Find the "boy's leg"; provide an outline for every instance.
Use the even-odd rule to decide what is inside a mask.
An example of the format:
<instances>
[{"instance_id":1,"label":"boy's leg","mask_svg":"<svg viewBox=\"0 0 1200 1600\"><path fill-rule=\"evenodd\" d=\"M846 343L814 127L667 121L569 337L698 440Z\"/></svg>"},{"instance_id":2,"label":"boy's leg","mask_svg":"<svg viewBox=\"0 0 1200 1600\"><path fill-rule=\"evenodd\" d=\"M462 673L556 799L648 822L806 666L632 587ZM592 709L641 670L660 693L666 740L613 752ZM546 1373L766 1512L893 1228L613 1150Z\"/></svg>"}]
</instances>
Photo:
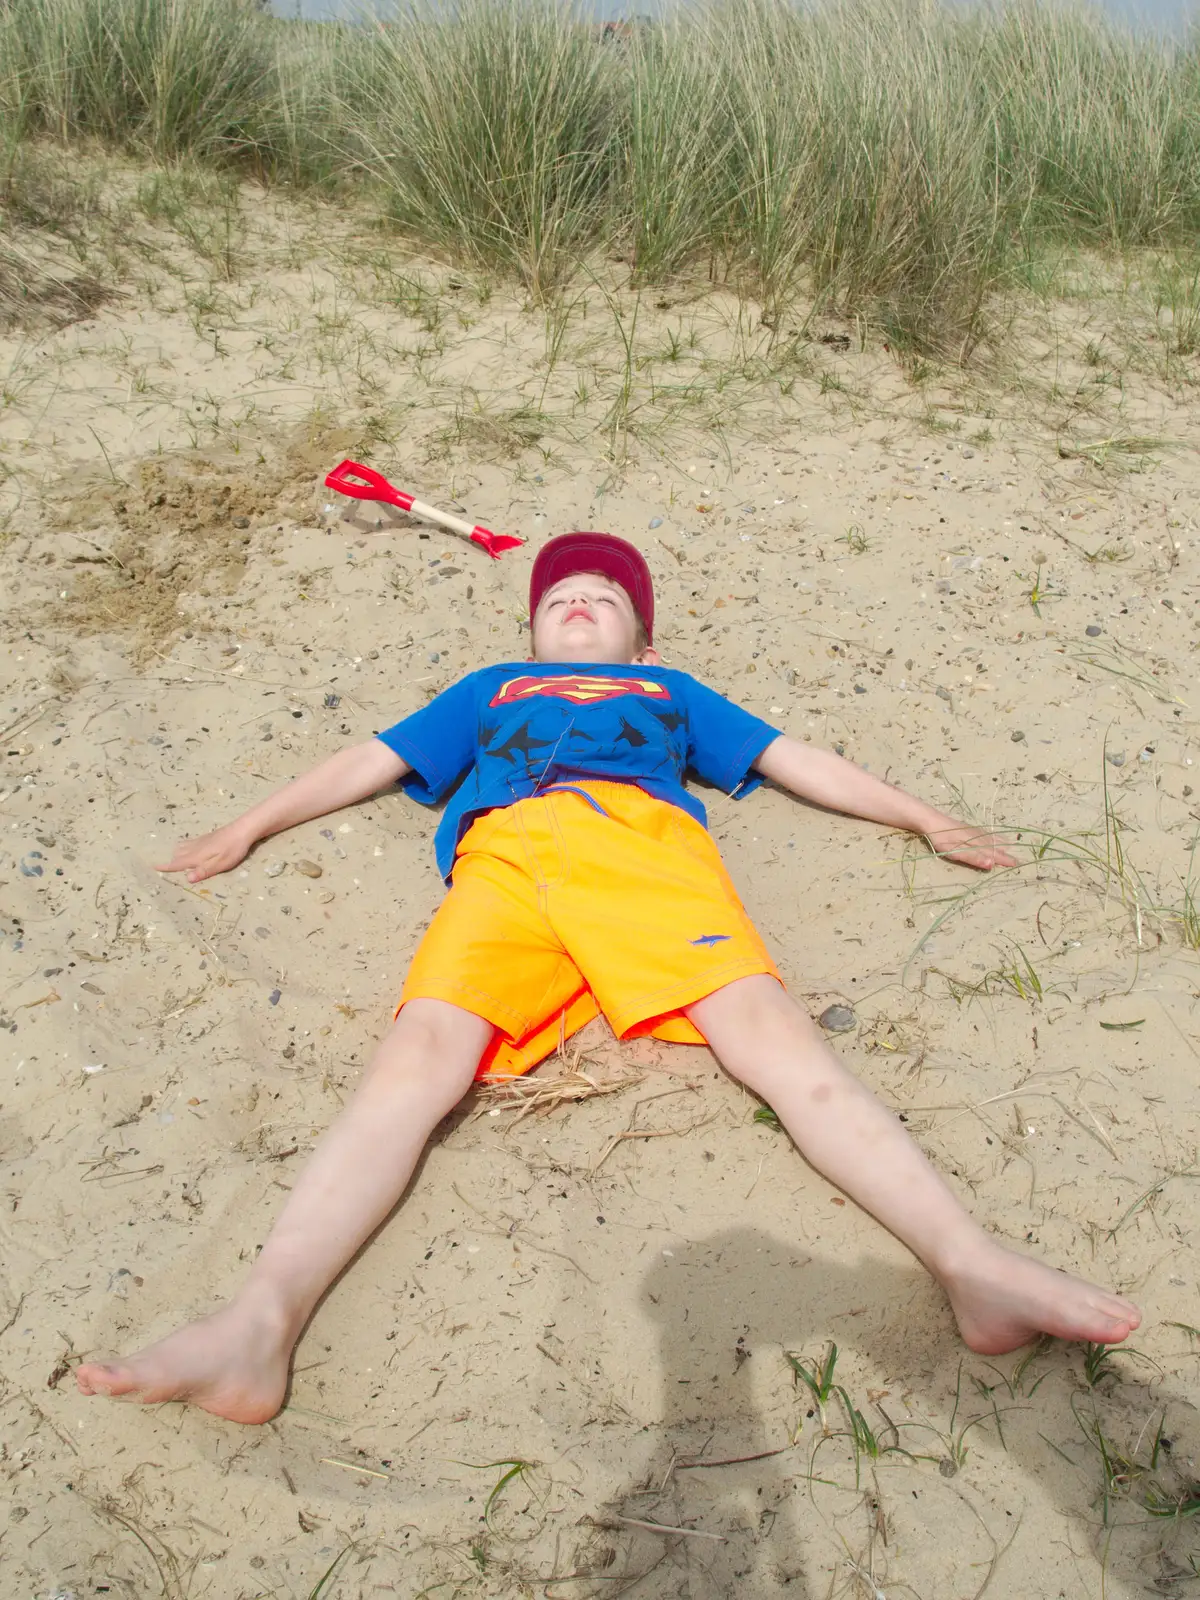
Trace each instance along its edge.
<instances>
[{"instance_id":1,"label":"boy's leg","mask_svg":"<svg viewBox=\"0 0 1200 1600\"><path fill-rule=\"evenodd\" d=\"M769 1103L810 1163L875 1216L914 1252L946 1290L966 1344L980 1353L996 1354L1020 1347L1044 1331L1062 1338L1117 1343L1140 1324L1140 1312L1128 1301L1004 1247L975 1223L896 1118L838 1061L815 1024L770 977L739 979L689 1007L687 1013L727 1070Z\"/></svg>"},{"instance_id":2,"label":"boy's leg","mask_svg":"<svg viewBox=\"0 0 1200 1600\"><path fill-rule=\"evenodd\" d=\"M292 1350L321 1295L396 1204L432 1131L470 1087L479 1061L493 1034L491 1023L439 999L410 1001L378 1048L359 1090L318 1144L261 1251L242 1290L229 1305L121 1362L82 1364L76 1374L84 1394L129 1395L148 1403L183 1399L234 1421L265 1422L283 1403Z\"/></svg>"}]
</instances>

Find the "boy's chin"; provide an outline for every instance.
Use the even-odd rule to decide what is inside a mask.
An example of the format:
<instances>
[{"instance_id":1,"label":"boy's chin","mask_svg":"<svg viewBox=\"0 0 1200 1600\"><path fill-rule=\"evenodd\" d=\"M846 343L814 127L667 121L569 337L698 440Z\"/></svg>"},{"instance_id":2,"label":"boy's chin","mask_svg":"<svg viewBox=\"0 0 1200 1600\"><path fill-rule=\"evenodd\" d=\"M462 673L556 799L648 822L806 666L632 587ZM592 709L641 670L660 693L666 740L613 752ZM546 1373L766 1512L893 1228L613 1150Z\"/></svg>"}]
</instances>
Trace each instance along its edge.
<instances>
[{"instance_id":1,"label":"boy's chin","mask_svg":"<svg viewBox=\"0 0 1200 1600\"><path fill-rule=\"evenodd\" d=\"M589 648L564 649L552 647L544 653L535 652L533 658L538 664L630 665L637 659L635 655L608 650L597 642Z\"/></svg>"}]
</instances>

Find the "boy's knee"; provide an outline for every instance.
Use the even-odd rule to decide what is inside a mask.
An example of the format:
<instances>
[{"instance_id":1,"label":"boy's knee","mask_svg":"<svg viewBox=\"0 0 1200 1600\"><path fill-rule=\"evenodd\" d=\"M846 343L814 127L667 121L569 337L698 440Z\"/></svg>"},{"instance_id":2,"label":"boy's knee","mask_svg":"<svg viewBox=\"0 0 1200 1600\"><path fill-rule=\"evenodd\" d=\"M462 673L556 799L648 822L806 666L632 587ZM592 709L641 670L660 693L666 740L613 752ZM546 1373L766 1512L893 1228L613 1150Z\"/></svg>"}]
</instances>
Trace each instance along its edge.
<instances>
[{"instance_id":1,"label":"boy's knee","mask_svg":"<svg viewBox=\"0 0 1200 1600\"><path fill-rule=\"evenodd\" d=\"M775 978L763 974L733 981L689 1009L689 1014L706 1034L710 1031L747 1040L755 1040L804 1025L808 1016L791 998Z\"/></svg>"},{"instance_id":2,"label":"boy's knee","mask_svg":"<svg viewBox=\"0 0 1200 1600\"><path fill-rule=\"evenodd\" d=\"M372 1072L387 1071L418 1074L430 1082L438 1082L461 1096L471 1086L480 1059L494 1032L490 1023L451 1004L435 1000L417 999L407 1003L382 1041L372 1064Z\"/></svg>"},{"instance_id":3,"label":"boy's knee","mask_svg":"<svg viewBox=\"0 0 1200 1600\"><path fill-rule=\"evenodd\" d=\"M810 1058L813 1047L824 1048L822 1036L811 1018L773 978L753 978L734 983L691 1010L692 1015L729 1074L755 1091L762 1094L781 1069L793 1068L797 1062Z\"/></svg>"}]
</instances>

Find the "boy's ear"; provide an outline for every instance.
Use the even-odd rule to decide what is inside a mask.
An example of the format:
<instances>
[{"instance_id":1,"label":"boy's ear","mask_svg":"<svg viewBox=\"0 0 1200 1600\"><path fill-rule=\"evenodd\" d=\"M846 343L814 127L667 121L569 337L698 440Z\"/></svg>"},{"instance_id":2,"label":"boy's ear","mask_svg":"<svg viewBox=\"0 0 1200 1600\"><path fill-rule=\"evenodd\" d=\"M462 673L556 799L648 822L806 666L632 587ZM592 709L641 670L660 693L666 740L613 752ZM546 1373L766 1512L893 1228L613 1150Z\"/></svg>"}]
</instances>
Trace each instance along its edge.
<instances>
[{"instance_id":1,"label":"boy's ear","mask_svg":"<svg viewBox=\"0 0 1200 1600\"><path fill-rule=\"evenodd\" d=\"M661 658L658 652L651 646L649 646L637 656L632 664L655 666L661 666Z\"/></svg>"}]
</instances>

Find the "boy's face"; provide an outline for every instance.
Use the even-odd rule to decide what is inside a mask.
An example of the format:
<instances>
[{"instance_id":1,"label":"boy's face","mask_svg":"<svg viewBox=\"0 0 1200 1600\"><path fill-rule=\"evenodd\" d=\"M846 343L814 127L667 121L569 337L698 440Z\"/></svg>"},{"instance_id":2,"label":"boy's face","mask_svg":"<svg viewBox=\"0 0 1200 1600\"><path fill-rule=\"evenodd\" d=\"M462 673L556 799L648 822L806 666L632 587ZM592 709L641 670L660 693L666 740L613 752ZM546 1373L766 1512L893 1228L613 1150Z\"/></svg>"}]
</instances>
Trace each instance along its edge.
<instances>
[{"instance_id":1,"label":"boy's face","mask_svg":"<svg viewBox=\"0 0 1200 1600\"><path fill-rule=\"evenodd\" d=\"M589 662L615 664L658 664L657 652L644 645L644 631L627 591L609 578L593 573L580 573L560 581L544 594L532 622L533 659L545 663Z\"/></svg>"}]
</instances>

